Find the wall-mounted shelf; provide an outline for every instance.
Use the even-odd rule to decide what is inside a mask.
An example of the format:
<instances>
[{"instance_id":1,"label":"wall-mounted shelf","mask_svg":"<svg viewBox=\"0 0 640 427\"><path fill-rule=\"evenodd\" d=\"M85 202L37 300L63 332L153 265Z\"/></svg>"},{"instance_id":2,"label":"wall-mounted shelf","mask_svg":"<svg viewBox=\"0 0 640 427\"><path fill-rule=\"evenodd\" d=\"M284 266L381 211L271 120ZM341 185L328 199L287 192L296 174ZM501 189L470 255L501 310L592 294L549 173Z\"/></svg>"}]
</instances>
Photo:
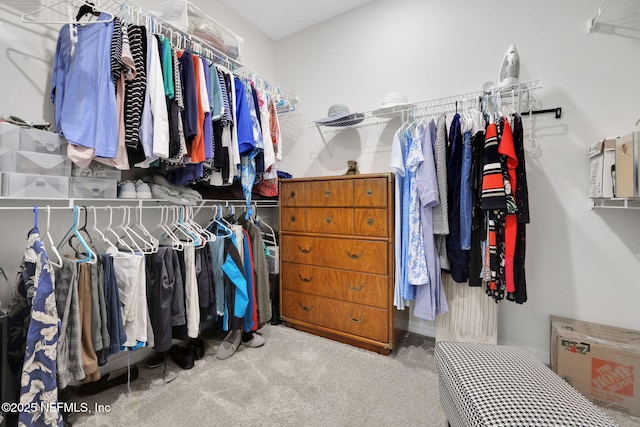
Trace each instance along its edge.
<instances>
[{"instance_id":1,"label":"wall-mounted shelf","mask_svg":"<svg viewBox=\"0 0 640 427\"><path fill-rule=\"evenodd\" d=\"M557 108L542 110L535 110L536 101L535 92L543 87L540 79L532 80L494 88L489 91L478 91L411 103L396 107L392 110L375 110L356 113L363 120L356 124L345 126L328 125L315 122L308 122L306 128L316 127L325 145L327 143L325 134L336 133L345 129L352 129L379 124L385 124L395 119L405 120L411 113L414 117L419 118L446 113L454 113L465 108L465 105L478 105L484 96L495 97L500 101L502 106L506 108L513 108L518 111L524 111L528 114L555 113L556 118L560 118L562 114L562 108Z\"/></svg>"},{"instance_id":2,"label":"wall-mounted shelf","mask_svg":"<svg viewBox=\"0 0 640 427\"><path fill-rule=\"evenodd\" d=\"M632 37L636 38L640 37L640 2L636 0L603 0L600 6L592 17L587 22L586 33L600 32Z\"/></svg>"},{"instance_id":3,"label":"wall-mounted shelf","mask_svg":"<svg viewBox=\"0 0 640 427\"><path fill-rule=\"evenodd\" d=\"M612 198L608 199L590 199L590 209L603 208L631 209L640 209L640 198Z\"/></svg>"}]
</instances>

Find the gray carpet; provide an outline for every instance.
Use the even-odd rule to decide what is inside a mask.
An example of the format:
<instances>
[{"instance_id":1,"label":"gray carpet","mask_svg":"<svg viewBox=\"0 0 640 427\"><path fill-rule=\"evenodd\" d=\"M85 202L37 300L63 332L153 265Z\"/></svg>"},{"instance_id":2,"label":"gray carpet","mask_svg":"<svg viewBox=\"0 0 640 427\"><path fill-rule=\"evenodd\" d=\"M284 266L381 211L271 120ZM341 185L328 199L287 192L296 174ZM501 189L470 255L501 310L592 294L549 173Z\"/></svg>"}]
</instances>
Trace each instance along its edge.
<instances>
[{"instance_id":1,"label":"gray carpet","mask_svg":"<svg viewBox=\"0 0 640 427\"><path fill-rule=\"evenodd\" d=\"M72 420L74 426L116 426L139 425L168 426L184 425L247 426L366 426L392 425L415 426L447 426L446 420L439 403L438 380L433 361L433 340L409 333L401 341L399 348L388 357L285 327L267 325L260 331L267 341L263 347L255 349L243 347L228 360L218 360L215 356L219 341L207 340L207 355L190 370L182 370L169 361L166 377L176 379L168 384L163 383L162 368L147 369L140 362L140 377L131 384L131 394L125 384L90 397L76 398L76 402L86 402L91 409L97 404L110 406L110 413L75 414ZM640 426L639 420L614 411L605 411L623 427Z\"/></svg>"}]
</instances>

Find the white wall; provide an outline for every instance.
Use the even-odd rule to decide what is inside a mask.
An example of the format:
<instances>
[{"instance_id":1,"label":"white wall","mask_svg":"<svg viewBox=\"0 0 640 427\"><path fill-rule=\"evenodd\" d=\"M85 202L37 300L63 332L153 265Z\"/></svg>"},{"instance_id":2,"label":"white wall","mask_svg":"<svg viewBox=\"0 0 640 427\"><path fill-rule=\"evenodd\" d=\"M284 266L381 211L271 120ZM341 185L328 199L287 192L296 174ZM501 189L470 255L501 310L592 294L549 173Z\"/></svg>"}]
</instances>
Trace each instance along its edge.
<instances>
[{"instance_id":1,"label":"white wall","mask_svg":"<svg viewBox=\"0 0 640 427\"><path fill-rule=\"evenodd\" d=\"M374 110L389 91L404 92L412 102L480 90L485 81L497 81L499 65L508 46L515 43L521 58L520 81L542 78L543 89L537 94L544 108L563 107L563 119L557 120L551 115L535 116L533 132L541 150L538 156L527 155L527 168L532 222L527 231L527 272L529 301L522 306L506 301L500 307L499 342L526 348L548 362L550 313L640 330L640 318L635 315L640 295L640 232L638 211L589 210L587 146L603 136L624 134L632 130L638 117L640 45L637 39L584 31L587 19L594 14L601 0L541 1L532 2L497 0L483 1L379 0L276 42L278 83L299 93L306 121L326 116L330 104L346 103L352 112ZM301 138L285 141L285 157L281 168L298 177L342 174L349 158L357 160L362 173L388 171L389 149L397 123L385 127L378 125L340 132L324 144L315 128L309 128ZM412 330L433 330L433 323L412 319Z\"/></svg>"}]
</instances>

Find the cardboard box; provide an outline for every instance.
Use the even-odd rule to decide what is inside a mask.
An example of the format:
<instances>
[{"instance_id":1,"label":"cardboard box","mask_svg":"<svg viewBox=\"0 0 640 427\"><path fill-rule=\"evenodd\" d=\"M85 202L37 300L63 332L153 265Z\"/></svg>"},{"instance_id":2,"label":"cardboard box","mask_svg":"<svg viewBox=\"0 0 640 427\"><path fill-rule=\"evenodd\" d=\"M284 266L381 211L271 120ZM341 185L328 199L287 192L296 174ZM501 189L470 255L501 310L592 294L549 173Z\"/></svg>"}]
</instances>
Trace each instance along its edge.
<instances>
[{"instance_id":1,"label":"cardboard box","mask_svg":"<svg viewBox=\"0 0 640 427\"><path fill-rule=\"evenodd\" d=\"M638 188L638 158L640 151L638 145L640 132L632 132L617 139L616 143L615 162L615 197L624 198L636 197L640 195Z\"/></svg>"},{"instance_id":2,"label":"cardboard box","mask_svg":"<svg viewBox=\"0 0 640 427\"><path fill-rule=\"evenodd\" d=\"M593 402L600 405L615 409L634 416L640 416L640 331L621 328L559 317L551 315L551 364L552 370Z\"/></svg>"}]
</instances>

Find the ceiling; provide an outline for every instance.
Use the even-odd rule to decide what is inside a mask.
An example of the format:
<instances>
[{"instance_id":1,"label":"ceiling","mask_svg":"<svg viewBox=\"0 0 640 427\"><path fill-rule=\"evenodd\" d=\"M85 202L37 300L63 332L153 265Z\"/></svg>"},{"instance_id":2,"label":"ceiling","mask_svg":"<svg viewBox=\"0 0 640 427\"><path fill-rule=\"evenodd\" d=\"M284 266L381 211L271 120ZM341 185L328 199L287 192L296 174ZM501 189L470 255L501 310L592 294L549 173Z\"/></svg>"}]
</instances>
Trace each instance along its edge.
<instances>
[{"instance_id":1,"label":"ceiling","mask_svg":"<svg viewBox=\"0 0 640 427\"><path fill-rule=\"evenodd\" d=\"M373 0L268 0L223 0L228 6L272 39L277 40L307 28L365 4Z\"/></svg>"}]
</instances>

